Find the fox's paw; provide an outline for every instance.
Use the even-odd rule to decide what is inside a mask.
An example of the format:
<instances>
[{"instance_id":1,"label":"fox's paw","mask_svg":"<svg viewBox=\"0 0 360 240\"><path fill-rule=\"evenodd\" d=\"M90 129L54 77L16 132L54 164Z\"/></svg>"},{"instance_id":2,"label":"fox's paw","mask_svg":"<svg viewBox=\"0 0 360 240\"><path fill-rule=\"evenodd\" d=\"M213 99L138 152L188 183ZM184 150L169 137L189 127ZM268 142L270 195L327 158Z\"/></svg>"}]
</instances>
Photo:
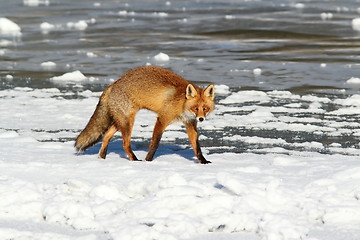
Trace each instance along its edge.
<instances>
[{"instance_id":1,"label":"fox's paw","mask_svg":"<svg viewBox=\"0 0 360 240\"><path fill-rule=\"evenodd\" d=\"M205 159L204 159L199 162L202 164L207 164L212 163L212 162Z\"/></svg>"}]
</instances>

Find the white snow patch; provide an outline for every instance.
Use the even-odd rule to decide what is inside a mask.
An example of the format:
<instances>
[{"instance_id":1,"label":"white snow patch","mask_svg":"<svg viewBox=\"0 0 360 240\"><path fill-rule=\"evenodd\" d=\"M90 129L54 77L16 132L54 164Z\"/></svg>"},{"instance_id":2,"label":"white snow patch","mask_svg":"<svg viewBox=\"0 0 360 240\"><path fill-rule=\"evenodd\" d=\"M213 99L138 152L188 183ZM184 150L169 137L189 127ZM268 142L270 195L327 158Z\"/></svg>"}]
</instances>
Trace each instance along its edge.
<instances>
[{"instance_id":1,"label":"white snow patch","mask_svg":"<svg viewBox=\"0 0 360 240\"><path fill-rule=\"evenodd\" d=\"M23 0L23 4L26 6L35 7L42 5L48 6L50 5L50 1L48 0Z\"/></svg>"},{"instance_id":2,"label":"white snow patch","mask_svg":"<svg viewBox=\"0 0 360 240\"><path fill-rule=\"evenodd\" d=\"M14 77L12 75L8 74L5 76L5 79L10 81L13 80Z\"/></svg>"},{"instance_id":3,"label":"white snow patch","mask_svg":"<svg viewBox=\"0 0 360 240\"><path fill-rule=\"evenodd\" d=\"M57 64L51 61L46 61L48 62L43 62L39 65L42 65L40 66L47 69L54 68L56 65Z\"/></svg>"},{"instance_id":4,"label":"white snow patch","mask_svg":"<svg viewBox=\"0 0 360 240\"><path fill-rule=\"evenodd\" d=\"M328 13L324 12L320 14L320 16L323 21L327 20L331 20L333 18L333 14L332 13Z\"/></svg>"},{"instance_id":5,"label":"white snow patch","mask_svg":"<svg viewBox=\"0 0 360 240\"><path fill-rule=\"evenodd\" d=\"M153 15L157 17L168 17L169 14L165 12L154 12Z\"/></svg>"},{"instance_id":6,"label":"white snow patch","mask_svg":"<svg viewBox=\"0 0 360 240\"><path fill-rule=\"evenodd\" d=\"M225 19L227 20L231 20L236 18L232 15L225 15Z\"/></svg>"},{"instance_id":7,"label":"white snow patch","mask_svg":"<svg viewBox=\"0 0 360 240\"><path fill-rule=\"evenodd\" d=\"M51 80L56 81L84 81L88 79L88 78L84 75L78 70L77 70L73 72L66 73L60 76L56 76L49 79Z\"/></svg>"},{"instance_id":8,"label":"white snow patch","mask_svg":"<svg viewBox=\"0 0 360 240\"><path fill-rule=\"evenodd\" d=\"M97 55L95 53L91 52L87 52L86 55L87 57L92 58L97 57Z\"/></svg>"},{"instance_id":9,"label":"white snow patch","mask_svg":"<svg viewBox=\"0 0 360 240\"><path fill-rule=\"evenodd\" d=\"M226 85L222 84L220 85L215 85L215 94L218 95L226 95L230 94L230 87Z\"/></svg>"},{"instance_id":10,"label":"white snow patch","mask_svg":"<svg viewBox=\"0 0 360 240\"><path fill-rule=\"evenodd\" d=\"M360 18L356 18L352 20L352 26L353 30L358 31L360 31Z\"/></svg>"},{"instance_id":11,"label":"white snow patch","mask_svg":"<svg viewBox=\"0 0 360 240\"><path fill-rule=\"evenodd\" d=\"M0 46L3 47L11 46L15 43L11 41L10 40L2 39L1 39L0 42Z\"/></svg>"},{"instance_id":12,"label":"white snow patch","mask_svg":"<svg viewBox=\"0 0 360 240\"><path fill-rule=\"evenodd\" d=\"M352 84L360 84L360 78L356 77L352 77L346 81L347 83Z\"/></svg>"},{"instance_id":13,"label":"white snow patch","mask_svg":"<svg viewBox=\"0 0 360 240\"><path fill-rule=\"evenodd\" d=\"M69 28L71 29L82 30L80 31L86 30L86 29L88 26L87 22L84 20L80 20L77 22L69 22L65 25Z\"/></svg>"},{"instance_id":14,"label":"white snow patch","mask_svg":"<svg viewBox=\"0 0 360 240\"><path fill-rule=\"evenodd\" d=\"M305 4L303 3L297 3L293 4L294 7L298 9L302 9L305 8Z\"/></svg>"},{"instance_id":15,"label":"white snow patch","mask_svg":"<svg viewBox=\"0 0 360 240\"><path fill-rule=\"evenodd\" d=\"M168 55L164 53L160 52L160 53L154 56L153 58L155 61L162 62L168 62L170 59L169 55Z\"/></svg>"},{"instance_id":16,"label":"white snow patch","mask_svg":"<svg viewBox=\"0 0 360 240\"><path fill-rule=\"evenodd\" d=\"M40 27L43 33L47 33L51 30L55 28L55 25L51 24L47 22L44 22L40 24Z\"/></svg>"},{"instance_id":17,"label":"white snow patch","mask_svg":"<svg viewBox=\"0 0 360 240\"><path fill-rule=\"evenodd\" d=\"M253 74L256 76L260 76L262 73L262 69L260 68L257 68L253 69Z\"/></svg>"},{"instance_id":18,"label":"white snow patch","mask_svg":"<svg viewBox=\"0 0 360 240\"><path fill-rule=\"evenodd\" d=\"M134 16L136 13L133 11L128 12L127 10L120 10L118 13L119 15L124 16Z\"/></svg>"},{"instance_id":19,"label":"white snow patch","mask_svg":"<svg viewBox=\"0 0 360 240\"><path fill-rule=\"evenodd\" d=\"M220 103L225 104L237 103L254 102L267 102L271 99L269 97L266 93L259 91L255 91L251 90L249 91L240 91L236 93L232 93L231 95L224 99L220 101Z\"/></svg>"},{"instance_id":20,"label":"white snow patch","mask_svg":"<svg viewBox=\"0 0 360 240\"><path fill-rule=\"evenodd\" d=\"M21 29L19 26L19 25L7 18L2 17L1 19L0 17L0 35L4 35L19 36L21 35Z\"/></svg>"}]
</instances>

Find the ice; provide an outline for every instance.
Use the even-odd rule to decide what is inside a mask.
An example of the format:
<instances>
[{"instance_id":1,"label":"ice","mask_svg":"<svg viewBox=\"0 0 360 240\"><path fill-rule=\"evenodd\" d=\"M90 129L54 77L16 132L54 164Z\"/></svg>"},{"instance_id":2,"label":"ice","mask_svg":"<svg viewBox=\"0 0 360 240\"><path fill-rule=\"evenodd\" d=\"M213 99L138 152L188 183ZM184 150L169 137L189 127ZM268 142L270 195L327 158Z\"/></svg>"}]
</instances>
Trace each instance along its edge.
<instances>
[{"instance_id":1,"label":"ice","mask_svg":"<svg viewBox=\"0 0 360 240\"><path fill-rule=\"evenodd\" d=\"M230 94L230 88L226 85L215 85L215 91L217 95L226 95Z\"/></svg>"},{"instance_id":2,"label":"ice","mask_svg":"<svg viewBox=\"0 0 360 240\"><path fill-rule=\"evenodd\" d=\"M14 77L12 75L8 74L5 76L6 80L10 80L9 81L13 80Z\"/></svg>"},{"instance_id":3,"label":"ice","mask_svg":"<svg viewBox=\"0 0 360 240\"><path fill-rule=\"evenodd\" d=\"M42 67L46 69L50 69L56 67L56 63L55 63L51 61L46 61L48 62L44 62L40 64L41 66Z\"/></svg>"},{"instance_id":4,"label":"ice","mask_svg":"<svg viewBox=\"0 0 360 240\"><path fill-rule=\"evenodd\" d=\"M47 22L44 22L40 24L40 27L43 33L46 34L51 30L55 28L55 25L51 24Z\"/></svg>"},{"instance_id":5,"label":"ice","mask_svg":"<svg viewBox=\"0 0 360 240\"><path fill-rule=\"evenodd\" d=\"M120 10L118 13L119 15L124 16L134 16L137 14L133 11L129 12L126 10Z\"/></svg>"},{"instance_id":6,"label":"ice","mask_svg":"<svg viewBox=\"0 0 360 240\"><path fill-rule=\"evenodd\" d=\"M162 62L167 62L171 59L170 58L167 54L160 52L160 53L154 56L153 58L155 61Z\"/></svg>"},{"instance_id":7,"label":"ice","mask_svg":"<svg viewBox=\"0 0 360 240\"><path fill-rule=\"evenodd\" d=\"M162 12L154 12L153 15L157 17L168 17L168 13Z\"/></svg>"},{"instance_id":8,"label":"ice","mask_svg":"<svg viewBox=\"0 0 360 240\"><path fill-rule=\"evenodd\" d=\"M352 77L346 81L347 83L352 84L360 84L360 78L354 77Z\"/></svg>"},{"instance_id":9,"label":"ice","mask_svg":"<svg viewBox=\"0 0 360 240\"><path fill-rule=\"evenodd\" d=\"M88 79L85 75L84 75L78 70L72 72L66 73L60 76L57 76L50 78L50 80L55 81L84 81Z\"/></svg>"},{"instance_id":10,"label":"ice","mask_svg":"<svg viewBox=\"0 0 360 240\"><path fill-rule=\"evenodd\" d=\"M323 21L327 20L331 20L333 18L333 14L331 13L324 13L326 12L322 13L321 12L320 16Z\"/></svg>"},{"instance_id":11,"label":"ice","mask_svg":"<svg viewBox=\"0 0 360 240\"><path fill-rule=\"evenodd\" d=\"M35 7L42 5L48 6L49 4L50 6L50 1L48 0L23 0L23 4L26 6Z\"/></svg>"},{"instance_id":12,"label":"ice","mask_svg":"<svg viewBox=\"0 0 360 240\"><path fill-rule=\"evenodd\" d=\"M262 69L260 68L257 68L253 69L253 74L256 76L260 76L262 72Z\"/></svg>"},{"instance_id":13,"label":"ice","mask_svg":"<svg viewBox=\"0 0 360 240\"><path fill-rule=\"evenodd\" d=\"M19 26L19 25L7 18L2 17L1 19L0 17L0 35L6 35L17 36L21 36L21 29Z\"/></svg>"},{"instance_id":14,"label":"ice","mask_svg":"<svg viewBox=\"0 0 360 240\"><path fill-rule=\"evenodd\" d=\"M96 57L98 56L94 53L92 52L88 52L86 53L87 57L92 58Z\"/></svg>"},{"instance_id":15,"label":"ice","mask_svg":"<svg viewBox=\"0 0 360 240\"><path fill-rule=\"evenodd\" d=\"M360 18L356 18L352 20L352 26L353 30L358 31L360 31Z\"/></svg>"},{"instance_id":16,"label":"ice","mask_svg":"<svg viewBox=\"0 0 360 240\"><path fill-rule=\"evenodd\" d=\"M298 9L302 9L305 8L305 4L301 3L300 3L293 4L294 7Z\"/></svg>"},{"instance_id":17,"label":"ice","mask_svg":"<svg viewBox=\"0 0 360 240\"><path fill-rule=\"evenodd\" d=\"M225 104L236 103L255 102L266 102L270 100L266 93L258 91L240 91L236 93L235 93L220 101L220 103Z\"/></svg>"},{"instance_id":18,"label":"ice","mask_svg":"<svg viewBox=\"0 0 360 240\"><path fill-rule=\"evenodd\" d=\"M84 20L80 20L77 22L69 22L65 25L69 28L71 29L82 30L80 31L86 30L86 29L88 26L87 22Z\"/></svg>"},{"instance_id":19,"label":"ice","mask_svg":"<svg viewBox=\"0 0 360 240\"><path fill-rule=\"evenodd\" d=\"M227 20L231 20L236 18L232 15L225 15L225 19Z\"/></svg>"}]
</instances>

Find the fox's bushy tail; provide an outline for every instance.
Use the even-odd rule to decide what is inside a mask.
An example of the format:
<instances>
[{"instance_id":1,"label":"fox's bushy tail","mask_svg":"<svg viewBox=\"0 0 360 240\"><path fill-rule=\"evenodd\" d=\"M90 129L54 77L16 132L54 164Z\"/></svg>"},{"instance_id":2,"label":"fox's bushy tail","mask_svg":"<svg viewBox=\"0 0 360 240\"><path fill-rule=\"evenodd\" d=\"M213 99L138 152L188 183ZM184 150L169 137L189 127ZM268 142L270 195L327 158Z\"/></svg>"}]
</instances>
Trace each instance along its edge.
<instances>
[{"instance_id":1,"label":"fox's bushy tail","mask_svg":"<svg viewBox=\"0 0 360 240\"><path fill-rule=\"evenodd\" d=\"M105 90L99 101L95 110L92 116L84 129L78 136L75 141L75 147L78 152L84 151L95 144L101 139L102 135L107 129L113 121L109 113L107 105L107 91Z\"/></svg>"}]
</instances>

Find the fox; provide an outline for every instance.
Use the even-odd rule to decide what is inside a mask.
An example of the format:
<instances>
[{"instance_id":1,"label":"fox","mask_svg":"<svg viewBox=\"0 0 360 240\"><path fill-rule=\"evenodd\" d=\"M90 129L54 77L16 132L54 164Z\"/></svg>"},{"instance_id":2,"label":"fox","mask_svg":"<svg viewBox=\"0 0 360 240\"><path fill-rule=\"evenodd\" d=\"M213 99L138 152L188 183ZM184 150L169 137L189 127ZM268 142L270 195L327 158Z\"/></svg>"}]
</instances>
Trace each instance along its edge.
<instances>
[{"instance_id":1,"label":"fox","mask_svg":"<svg viewBox=\"0 0 360 240\"><path fill-rule=\"evenodd\" d=\"M102 139L102 143L100 148L98 157L102 159L106 158L109 141L117 131L121 132L124 150L130 160L137 161L138 159L135 155L131 147L131 135L134 123L136 113L142 109L146 109L155 112L157 116L148 153L145 158L146 161L152 161L166 127L174 122L181 121L185 126L188 135L189 141L197 158L199 163L204 164L212 163L203 156L199 143L198 136L197 123L202 121L215 109L214 96L215 98L214 84L210 84L204 89L201 88L183 78L170 70L157 66L142 66L130 70L123 75L116 81L104 89L99 99L96 109L85 127L77 137L74 146L78 152L82 152L97 143Z\"/></svg>"}]
</instances>

